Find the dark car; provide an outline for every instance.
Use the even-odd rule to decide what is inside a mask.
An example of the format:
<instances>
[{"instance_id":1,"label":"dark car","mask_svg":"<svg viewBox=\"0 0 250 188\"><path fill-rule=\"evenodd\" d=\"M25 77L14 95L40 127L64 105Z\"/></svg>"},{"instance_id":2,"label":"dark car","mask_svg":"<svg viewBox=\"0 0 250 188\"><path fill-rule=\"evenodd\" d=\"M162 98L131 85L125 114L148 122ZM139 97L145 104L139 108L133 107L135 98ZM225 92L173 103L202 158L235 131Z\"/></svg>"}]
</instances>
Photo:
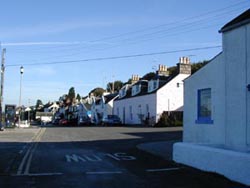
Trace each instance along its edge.
<instances>
[{"instance_id":1,"label":"dark car","mask_svg":"<svg viewBox=\"0 0 250 188\"><path fill-rule=\"evenodd\" d=\"M104 117L103 116L101 123L101 124L105 126L108 125L121 125L122 123L120 118L116 115L108 115Z\"/></svg>"},{"instance_id":2,"label":"dark car","mask_svg":"<svg viewBox=\"0 0 250 188\"><path fill-rule=\"evenodd\" d=\"M68 125L68 123L69 123L67 119L60 119L59 121L59 125Z\"/></svg>"},{"instance_id":3,"label":"dark car","mask_svg":"<svg viewBox=\"0 0 250 188\"><path fill-rule=\"evenodd\" d=\"M52 120L52 124L55 125L59 125L59 123L61 119L62 118L56 118Z\"/></svg>"},{"instance_id":4,"label":"dark car","mask_svg":"<svg viewBox=\"0 0 250 188\"><path fill-rule=\"evenodd\" d=\"M91 125L91 119L88 117L81 117L78 119L78 123L77 123L79 126L84 125L88 125L86 126Z\"/></svg>"}]
</instances>

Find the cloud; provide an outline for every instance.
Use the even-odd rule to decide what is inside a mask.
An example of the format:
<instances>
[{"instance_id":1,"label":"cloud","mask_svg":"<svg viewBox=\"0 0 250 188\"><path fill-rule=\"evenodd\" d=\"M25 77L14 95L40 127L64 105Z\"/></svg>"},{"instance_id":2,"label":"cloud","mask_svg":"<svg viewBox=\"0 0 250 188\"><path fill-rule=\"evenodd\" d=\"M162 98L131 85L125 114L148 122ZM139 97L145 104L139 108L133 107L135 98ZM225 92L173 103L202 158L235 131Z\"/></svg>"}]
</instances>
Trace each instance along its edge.
<instances>
[{"instance_id":1,"label":"cloud","mask_svg":"<svg viewBox=\"0 0 250 188\"><path fill-rule=\"evenodd\" d=\"M75 30L85 28L95 28L108 27L113 25L113 23L111 22L99 21L101 22L89 21L90 22L84 21L65 21L67 22L57 23L45 23L33 25L20 26L18 27L1 28L0 33L0 35L2 39L9 38L28 37L44 35L54 34Z\"/></svg>"},{"instance_id":2,"label":"cloud","mask_svg":"<svg viewBox=\"0 0 250 188\"><path fill-rule=\"evenodd\" d=\"M47 41L33 42L29 41L31 42L5 42L0 44L3 46L7 46L5 47L10 46L53 46L58 45L56 46L65 45L63 46L68 45L74 45L83 44L87 45L92 44L112 44L114 43L99 41L95 41L91 42L87 41L71 41L67 42L57 41Z\"/></svg>"},{"instance_id":3,"label":"cloud","mask_svg":"<svg viewBox=\"0 0 250 188\"><path fill-rule=\"evenodd\" d=\"M53 45L68 45L79 44L82 42L76 42L78 41L72 42L60 42L52 41L50 42L10 42L2 43L3 46L41 46L46 45L44 46Z\"/></svg>"},{"instance_id":4,"label":"cloud","mask_svg":"<svg viewBox=\"0 0 250 188\"><path fill-rule=\"evenodd\" d=\"M56 70L53 68L49 66L40 66L38 67L29 67L26 72L29 74L41 75L46 76L54 75L56 74Z\"/></svg>"}]
</instances>

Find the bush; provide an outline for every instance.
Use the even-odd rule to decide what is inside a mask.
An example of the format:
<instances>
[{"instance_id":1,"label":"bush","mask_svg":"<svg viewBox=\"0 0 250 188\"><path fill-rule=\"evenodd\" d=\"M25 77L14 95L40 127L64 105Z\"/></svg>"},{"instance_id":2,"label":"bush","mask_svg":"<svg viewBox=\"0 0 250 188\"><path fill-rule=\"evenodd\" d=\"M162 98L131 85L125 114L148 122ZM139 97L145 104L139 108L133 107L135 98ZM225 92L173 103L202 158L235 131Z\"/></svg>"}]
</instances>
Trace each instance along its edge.
<instances>
[{"instance_id":1,"label":"bush","mask_svg":"<svg viewBox=\"0 0 250 188\"><path fill-rule=\"evenodd\" d=\"M182 126L183 124L183 112L169 112L171 113L164 111L161 115L160 119L159 120L155 125L157 127L165 127Z\"/></svg>"}]
</instances>

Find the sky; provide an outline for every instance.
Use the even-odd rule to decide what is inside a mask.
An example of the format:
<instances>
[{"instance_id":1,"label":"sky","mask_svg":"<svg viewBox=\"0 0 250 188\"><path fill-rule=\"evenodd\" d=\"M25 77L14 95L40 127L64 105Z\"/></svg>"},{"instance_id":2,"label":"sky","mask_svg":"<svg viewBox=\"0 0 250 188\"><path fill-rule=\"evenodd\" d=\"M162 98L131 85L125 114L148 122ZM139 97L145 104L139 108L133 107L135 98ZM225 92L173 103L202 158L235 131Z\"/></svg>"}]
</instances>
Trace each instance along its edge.
<instances>
[{"instance_id":1,"label":"sky","mask_svg":"<svg viewBox=\"0 0 250 188\"><path fill-rule=\"evenodd\" d=\"M211 59L220 52L222 43L219 29L228 22L246 10L250 8L250 0L211 0L207 1L195 0L68 0L10 0L6 1L0 0L1 5L0 18L0 34L1 50L6 47L5 64L4 93L3 104L19 104L21 72L19 67L23 65L21 104L26 106L35 104L38 98L45 103L59 99L63 94L67 94L70 87L74 87L76 92L85 97L91 90L97 87L106 88L107 83L116 80L125 82L134 74L142 76L149 72L154 72L160 63L169 67L174 66L179 62L179 57L188 56L193 63ZM124 57L133 55L140 55L135 57ZM108 58L110 57L123 57L125 58ZM152 53L156 55L142 55ZM161 55L157 52L166 52Z\"/></svg>"}]
</instances>

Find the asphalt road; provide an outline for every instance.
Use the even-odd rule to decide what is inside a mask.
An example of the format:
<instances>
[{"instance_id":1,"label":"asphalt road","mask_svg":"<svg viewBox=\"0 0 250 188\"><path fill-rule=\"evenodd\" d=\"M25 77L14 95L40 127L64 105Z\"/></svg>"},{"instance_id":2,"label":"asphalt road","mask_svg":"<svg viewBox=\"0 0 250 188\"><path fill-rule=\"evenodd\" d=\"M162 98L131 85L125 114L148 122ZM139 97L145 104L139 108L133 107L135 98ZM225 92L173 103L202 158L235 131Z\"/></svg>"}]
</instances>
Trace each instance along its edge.
<instances>
[{"instance_id":1,"label":"asphalt road","mask_svg":"<svg viewBox=\"0 0 250 188\"><path fill-rule=\"evenodd\" d=\"M110 188L117 187L121 188L136 187L140 188L149 187L219 187L244 187L242 185L232 182L221 176L215 174L202 172L189 167L179 165L170 160L167 160L160 157L141 150L136 147L140 144L162 141L167 141L180 140L182 136L182 131L178 128L160 128L138 127L53 127L49 127L22 129L17 129L10 131L1 132L0 137L0 187L37 188L53 188L57 187L74 188L82 187L91 188ZM169 148L170 153L172 148Z\"/></svg>"}]
</instances>

